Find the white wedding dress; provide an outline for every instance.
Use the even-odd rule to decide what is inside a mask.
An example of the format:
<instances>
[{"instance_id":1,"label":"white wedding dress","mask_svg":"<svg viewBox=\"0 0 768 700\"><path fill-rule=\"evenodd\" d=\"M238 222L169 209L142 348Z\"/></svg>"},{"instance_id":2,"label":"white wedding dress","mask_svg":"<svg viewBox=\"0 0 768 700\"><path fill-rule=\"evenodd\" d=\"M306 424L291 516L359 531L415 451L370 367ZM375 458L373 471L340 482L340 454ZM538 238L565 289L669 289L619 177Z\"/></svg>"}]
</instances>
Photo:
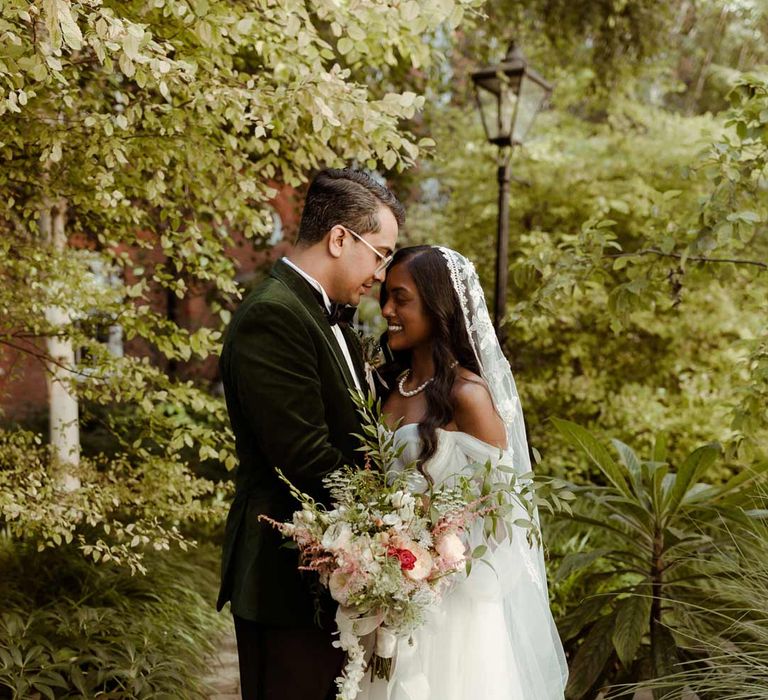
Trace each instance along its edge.
<instances>
[{"instance_id":1,"label":"white wedding dress","mask_svg":"<svg viewBox=\"0 0 768 700\"><path fill-rule=\"evenodd\" d=\"M425 624L414 633L412 645L403 640L398 645L397 656L390 680L363 678L357 700L563 700L567 670L562 646L549 609L542 554L539 547L531 548L521 527L510 527L511 536L493 544L485 558L493 568L476 561L468 577L462 572L437 609L430 614ZM438 448L426 466L436 485L447 482L473 462L511 463L511 455L463 432L438 430ZM408 424L396 430L397 441L405 445L400 467L415 460L421 450L416 424ZM482 524L478 523L469 535L470 547L482 543ZM423 477L417 473L415 486L419 491L424 488ZM509 519L526 516L522 508Z\"/></svg>"}]
</instances>

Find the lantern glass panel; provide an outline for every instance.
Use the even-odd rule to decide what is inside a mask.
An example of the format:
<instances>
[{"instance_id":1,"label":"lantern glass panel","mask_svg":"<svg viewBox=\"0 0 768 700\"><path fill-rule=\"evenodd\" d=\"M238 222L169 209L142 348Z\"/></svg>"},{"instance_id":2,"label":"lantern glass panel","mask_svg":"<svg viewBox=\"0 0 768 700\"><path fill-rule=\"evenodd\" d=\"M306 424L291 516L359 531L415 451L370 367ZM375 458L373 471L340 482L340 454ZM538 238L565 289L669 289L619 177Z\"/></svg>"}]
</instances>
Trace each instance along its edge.
<instances>
[{"instance_id":1,"label":"lantern glass panel","mask_svg":"<svg viewBox=\"0 0 768 700\"><path fill-rule=\"evenodd\" d=\"M517 108L511 133L513 143L522 143L526 137L532 125L537 114L540 110L548 96L549 90L525 74L522 80L516 106Z\"/></svg>"},{"instance_id":2,"label":"lantern glass panel","mask_svg":"<svg viewBox=\"0 0 768 700\"><path fill-rule=\"evenodd\" d=\"M475 78L476 94L481 116L488 140L494 143L509 142L511 136L520 80L520 75L489 74L480 78Z\"/></svg>"},{"instance_id":3,"label":"lantern glass panel","mask_svg":"<svg viewBox=\"0 0 768 700\"><path fill-rule=\"evenodd\" d=\"M512 134L514 117L518 100L517 96L511 89L507 88L502 90L499 96L498 123L498 138L509 139Z\"/></svg>"},{"instance_id":4,"label":"lantern glass panel","mask_svg":"<svg viewBox=\"0 0 768 700\"><path fill-rule=\"evenodd\" d=\"M495 95L477 86L475 91L483 125L487 139L492 142L497 138L497 123L498 99Z\"/></svg>"}]
</instances>

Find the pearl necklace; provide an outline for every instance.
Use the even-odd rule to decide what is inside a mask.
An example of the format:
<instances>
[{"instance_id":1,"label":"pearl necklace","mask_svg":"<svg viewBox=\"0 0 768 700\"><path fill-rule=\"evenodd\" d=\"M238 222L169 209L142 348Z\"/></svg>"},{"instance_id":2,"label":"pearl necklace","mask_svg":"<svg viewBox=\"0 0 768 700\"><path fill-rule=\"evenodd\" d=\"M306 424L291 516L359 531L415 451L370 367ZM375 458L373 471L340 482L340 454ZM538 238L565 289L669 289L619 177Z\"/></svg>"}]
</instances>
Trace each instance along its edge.
<instances>
[{"instance_id":1,"label":"pearl necklace","mask_svg":"<svg viewBox=\"0 0 768 700\"><path fill-rule=\"evenodd\" d=\"M411 369L407 369L400 377L398 381L398 390L401 396L407 398L415 396L421 392L434 380L434 376L428 379L415 389L409 391L404 389L404 385L411 373ZM449 366L452 370L459 362L455 361Z\"/></svg>"},{"instance_id":2,"label":"pearl necklace","mask_svg":"<svg viewBox=\"0 0 768 700\"><path fill-rule=\"evenodd\" d=\"M398 388L400 395L407 398L412 397L418 394L422 391L434 380L434 376L428 379L414 390L408 391L404 389L404 383L411 374L411 370L407 369L401 376L398 382Z\"/></svg>"}]
</instances>

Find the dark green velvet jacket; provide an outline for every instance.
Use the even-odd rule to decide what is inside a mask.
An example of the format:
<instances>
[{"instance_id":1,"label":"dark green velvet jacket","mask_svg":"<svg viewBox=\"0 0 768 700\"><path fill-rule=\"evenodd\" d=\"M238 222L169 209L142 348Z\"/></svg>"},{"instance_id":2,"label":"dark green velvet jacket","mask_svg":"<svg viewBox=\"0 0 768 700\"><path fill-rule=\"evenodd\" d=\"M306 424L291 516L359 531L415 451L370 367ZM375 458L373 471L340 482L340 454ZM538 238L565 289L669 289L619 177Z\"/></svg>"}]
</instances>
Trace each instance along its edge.
<instances>
[{"instance_id":1,"label":"dark green velvet jacket","mask_svg":"<svg viewBox=\"0 0 768 700\"><path fill-rule=\"evenodd\" d=\"M271 526L257 518L261 513L279 521L288 520L298 504L274 470L279 467L292 483L321 501L328 501L321 479L339 467L354 463L359 442L351 434L360 432L359 417L348 392L355 384L322 309L310 285L284 262L276 262L269 278L252 291L235 313L225 336L219 365L239 459L235 496L227 519L222 564L222 580L217 606L218 610L229 600L234 615L267 625L302 626L313 624L315 575L298 572L297 551L281 547L284 538ZM362 387L365 380L359 341L352 329L343 330Z\"/></svg>"}]
</instances>

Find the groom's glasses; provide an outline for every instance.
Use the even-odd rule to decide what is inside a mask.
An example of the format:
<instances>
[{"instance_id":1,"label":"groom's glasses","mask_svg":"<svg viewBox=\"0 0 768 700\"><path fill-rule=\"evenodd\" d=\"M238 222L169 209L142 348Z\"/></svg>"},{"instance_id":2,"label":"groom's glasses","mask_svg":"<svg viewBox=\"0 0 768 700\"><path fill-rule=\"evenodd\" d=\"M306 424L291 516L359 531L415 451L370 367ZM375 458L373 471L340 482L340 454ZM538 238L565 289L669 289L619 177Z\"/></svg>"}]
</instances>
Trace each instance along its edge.
<instances>
[{"instance_id":1,"label":"groom's glasses","mask_svg":"<svg viewBox=\"0 0 768 700\"><path fill-rule=\"evenodd\" d=\"M378 257L380 261L379 265L375 269L375 273L381 272L387 269L393 258L394 254L385 255L380 252L369 243L360 235L346 226L340 225L340 227L354 236L355 238L363 243Z\"/></svg>"}]
</instances>

